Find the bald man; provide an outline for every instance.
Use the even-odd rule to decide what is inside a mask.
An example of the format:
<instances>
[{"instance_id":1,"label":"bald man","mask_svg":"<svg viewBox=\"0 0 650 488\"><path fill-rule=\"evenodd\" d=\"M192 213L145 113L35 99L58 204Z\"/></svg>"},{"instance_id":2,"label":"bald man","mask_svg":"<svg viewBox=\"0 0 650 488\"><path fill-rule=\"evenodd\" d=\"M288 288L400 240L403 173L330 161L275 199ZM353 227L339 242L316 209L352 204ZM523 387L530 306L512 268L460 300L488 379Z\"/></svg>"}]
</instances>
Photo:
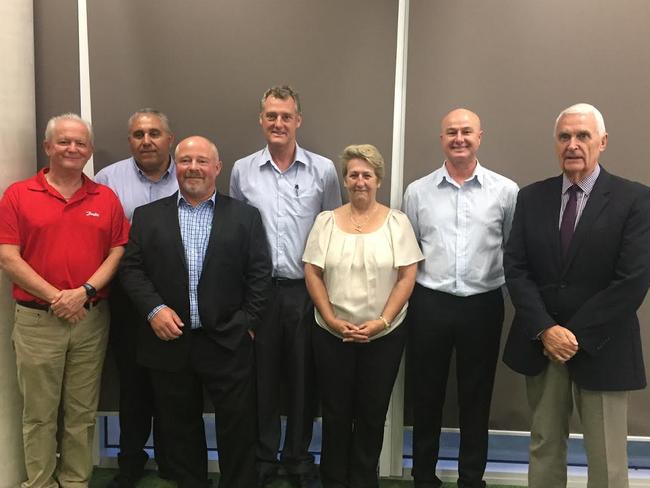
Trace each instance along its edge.
<instances>
[{"instance_id":1,"label":"bald man","mask_svg":"<svg viewBox=\"0 0 650 488\"><path fill-rule=\"evenodd\" d=\"M476 157L483 133L479 116L463 108L452 110L442 119L440 137L445 160L441 168L409 185L404 196L404 210L411 221L425 258L419 265L415 289L411 298L408 312L409 338L407 353L407 369L413 394L414 418L412 474L417 488L438 488L443 484L436 474L443 407L451 355L455 352L457 373L460 446L458 461L458 487L467 488L485 487L483 476L487 458L489 412L504 313L502 287L505 282L502 263L504 247L511 227L518 189L514 182L481 166Z\"/></svg>"},{"instance_id":2,"label":"bald man","mask_svg":"<svg viewBox=\"0 0 650 488\"><path fill-rule=\"evenodd\" d=\"M166 457L180 488L204 488L208 486L206 441L202 416L204 387L214 404L220 469L219 488L252 488L256 483L255 460L255 411L253 353L253 335L266 305L271 279L271 262L261 217L257 209L216 192L216 181L222 167L216 146L207 139L195 135L180 142L175 151L176 172L180 192L135 209L129 242L120 269L122 284L141 316L147 319L139 330L138 361L150 369L153 388L164 436L169 445Z\"/></svg>"}]
</instances>

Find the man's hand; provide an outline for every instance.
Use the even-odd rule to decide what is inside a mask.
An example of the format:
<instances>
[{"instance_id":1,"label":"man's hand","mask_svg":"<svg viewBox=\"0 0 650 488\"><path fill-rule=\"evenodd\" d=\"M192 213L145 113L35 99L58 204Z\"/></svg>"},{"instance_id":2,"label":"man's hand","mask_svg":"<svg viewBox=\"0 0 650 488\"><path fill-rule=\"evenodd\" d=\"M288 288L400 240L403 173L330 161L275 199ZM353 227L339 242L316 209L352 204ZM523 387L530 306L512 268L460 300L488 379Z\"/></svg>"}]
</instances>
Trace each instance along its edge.
<instances>
[{"instance_id":1,"label":"man's hand","mask_svg":"<svg viewBox=\"0 0 650 488\"><path fill-rule=\"evenodd\" d=\"M176 339L182 335L182 328L184 324L174 310L169 307L164 307L157 312L149 321L152 328L157 337L162 340L167 341Z\"/></svg>"},{"instance_id":2,"label":"man's hand","mask_svg":"<svg viewBox=\"0 0 650 488\"><path fill-rule=\"evenodd\" d=\"M75 323L85 316L85 313L80 314L81 309L85 311L83 306L87 299L86 290L82 287L78 287L80 288L61 290L56 297L51 303L51 309L56 317Z\"/></svg>"},{"instance_id":3,"label":"man's hand","mask_svg":"<svg viewBox=\"0 0 650 488\"><path fill-rule=\"evenodd\" d=\"M543 331L540 337L544 346L545 354L553 360L564 363L573 357L578 352L578 342L574 334L568 329L557 324Z\"/></svg>"}]
</instances>

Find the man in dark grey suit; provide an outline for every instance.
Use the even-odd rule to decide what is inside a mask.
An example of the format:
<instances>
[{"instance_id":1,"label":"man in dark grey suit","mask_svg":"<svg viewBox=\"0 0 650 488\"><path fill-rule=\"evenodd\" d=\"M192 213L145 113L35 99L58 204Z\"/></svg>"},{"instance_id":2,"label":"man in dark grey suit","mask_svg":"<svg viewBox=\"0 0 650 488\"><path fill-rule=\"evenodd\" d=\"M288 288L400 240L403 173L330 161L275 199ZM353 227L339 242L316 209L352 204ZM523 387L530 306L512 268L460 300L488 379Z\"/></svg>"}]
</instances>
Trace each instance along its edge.
<instances>
[{"instance_id":1,"label":"man in dark grey suit","mask_svg":"<svg viewBox=\"0 0 650 488\"><path fill-rule=\"evenodd\" d=\"M569 421L574 401L581 420L588 463L588 488L622 488L628 486L626 445L627 435L627 391L644 388L646 383L637 310L645 297L650 281L650 188L610 174L597 163L608 141L602 114L590 104L577 104L564 110L555 121L555 145L563 175L532 184L519 192L512 230L504 258L506 280L516 311L503 359L513 370L526 375L528 400L532 411L529 478L530 488L566 487L566 455Z\"/></svg>"},{"instance_id":2,"label":"man in dark grey suit","mask_svg":"<svg viewBox=\"0 0 650 488\"><path fill-rule=\"evenodd\" d=\"M140 329L137 360L150 369L156 402L159 407L163 433L168 442L167 458L180 488L204 488L208 485L206 444L202 416L204 386L214 404L217 421L217 439L221 475L219 488L250 488L256 484L255 461L255 411L252 340L268 299L271 265L265 233L259 212L254 208L216 192L216 178L222 169L216 146L205 138L194 136L179 143L175 155L179 193L136 209L127 250L119 271L123 286L139 312L148 322Z\"/></svg>"}]
</instances>

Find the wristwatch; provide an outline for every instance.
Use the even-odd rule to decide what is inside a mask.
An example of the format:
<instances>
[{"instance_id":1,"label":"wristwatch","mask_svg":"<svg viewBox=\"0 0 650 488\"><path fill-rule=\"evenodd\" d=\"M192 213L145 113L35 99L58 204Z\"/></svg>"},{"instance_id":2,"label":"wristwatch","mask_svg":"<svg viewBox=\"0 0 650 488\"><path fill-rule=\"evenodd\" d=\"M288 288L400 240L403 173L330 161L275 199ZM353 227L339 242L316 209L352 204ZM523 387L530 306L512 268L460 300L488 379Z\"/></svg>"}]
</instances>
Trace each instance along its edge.
<instances>
[{"instance_id":1,"label":"wristwatch","mask_svg":"<svg viewBox=\"0 0 650 488\"><path fill-rule=\"evenodd\" d=\"M82 285L86 292L86 294L88 298L92 298L96 296L97 292L97 290L92 285L88 283L85 283Z\"/></svg>"}]
</instances>

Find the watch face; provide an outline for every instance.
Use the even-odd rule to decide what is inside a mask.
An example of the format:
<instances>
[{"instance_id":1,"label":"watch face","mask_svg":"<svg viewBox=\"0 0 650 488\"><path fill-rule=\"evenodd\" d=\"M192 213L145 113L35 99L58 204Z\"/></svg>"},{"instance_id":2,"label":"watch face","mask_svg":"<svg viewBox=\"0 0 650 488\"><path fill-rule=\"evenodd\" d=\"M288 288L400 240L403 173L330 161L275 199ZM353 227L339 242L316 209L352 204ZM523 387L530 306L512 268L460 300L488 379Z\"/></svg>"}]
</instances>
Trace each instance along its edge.
<instances>
[{"instance_id":1,"label":"watch face","mask_svg":"<svg viewBox=\"0 0 650 488\"><path fill-rule=\"evenodd\" d=\"M85 288L87 296L92 298L93 297L96 295L97 291L93 286L87 283L86 283L82 286Z\"/></svg>"}]
</instances>

